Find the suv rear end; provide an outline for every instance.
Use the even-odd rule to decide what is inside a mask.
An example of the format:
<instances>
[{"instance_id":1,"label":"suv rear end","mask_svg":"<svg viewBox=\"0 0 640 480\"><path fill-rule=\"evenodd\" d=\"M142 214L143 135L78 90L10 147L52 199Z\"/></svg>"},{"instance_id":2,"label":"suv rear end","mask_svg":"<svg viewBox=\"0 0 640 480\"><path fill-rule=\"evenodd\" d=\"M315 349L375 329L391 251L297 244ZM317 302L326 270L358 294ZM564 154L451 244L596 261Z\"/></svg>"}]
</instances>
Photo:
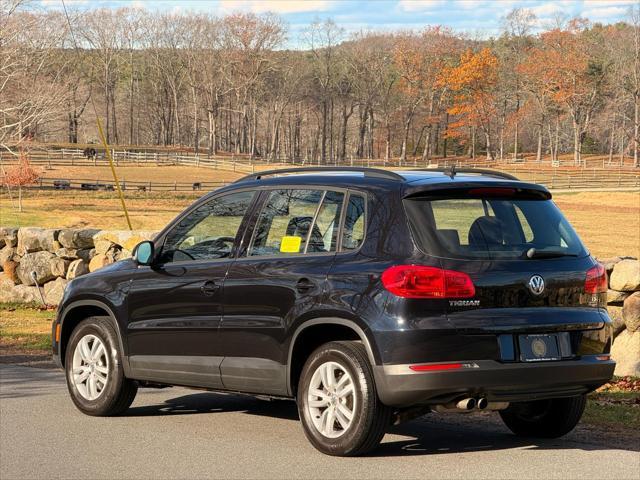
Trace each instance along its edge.
<instances>
[{"instance_id":1,"label":"suv rear end","mask_svg":"<svg viewBox=\"0 0 640 480\"><path fill-rule=\"evenodd\" d=\"M395 343L389 363L379 368L377 378L382 399L387 404L405 405L409 403L449 403L463 395L492 402L507 402L577 395L593 390L611 376L614 364L609 359L611 325L605 309L606 278L604 269L588 253L569 224L550 199L550 194L541 187L505 181L471 179L407 189L403 202L417 254L383 273L382 284L391 293L386 310L402 320L413 333L399 332L394 335L406 338L405 346Z\"/></svg>"}]
</instances>

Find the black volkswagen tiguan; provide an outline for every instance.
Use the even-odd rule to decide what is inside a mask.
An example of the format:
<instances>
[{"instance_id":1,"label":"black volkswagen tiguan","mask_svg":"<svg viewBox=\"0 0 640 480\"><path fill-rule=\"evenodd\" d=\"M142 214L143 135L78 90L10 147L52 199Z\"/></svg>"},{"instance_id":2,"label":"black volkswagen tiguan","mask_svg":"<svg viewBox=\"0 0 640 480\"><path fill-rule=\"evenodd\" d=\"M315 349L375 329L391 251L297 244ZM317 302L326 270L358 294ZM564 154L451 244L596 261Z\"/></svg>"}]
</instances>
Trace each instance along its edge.
<instances>
[{"instance_id":1,"label":"black volkswagen tiguan","mask_svg":"<svg viewBox=\"0 0 640 480\"><path fill-rule=\"evenodd\" d=\"M573 429L583 413L586 394L611 379L615 363L610 359L611 321L605 308L606 272L590 255L545 188L499 172L473 169L451 169L393 172L372 168L290 169L257 173L202 197L167 226L153 241L139 243L133 257L70 281L53 325L53 355L64 371L73 403L85 414L103 416L122 414L131 404L139 387L187 386L296 400L305 435L319 451L333 455L360 455L376 447L390 425L430 412L467 412L476 409L496 410L515 435L558 437Z\"/></svg>"}]
</instances>

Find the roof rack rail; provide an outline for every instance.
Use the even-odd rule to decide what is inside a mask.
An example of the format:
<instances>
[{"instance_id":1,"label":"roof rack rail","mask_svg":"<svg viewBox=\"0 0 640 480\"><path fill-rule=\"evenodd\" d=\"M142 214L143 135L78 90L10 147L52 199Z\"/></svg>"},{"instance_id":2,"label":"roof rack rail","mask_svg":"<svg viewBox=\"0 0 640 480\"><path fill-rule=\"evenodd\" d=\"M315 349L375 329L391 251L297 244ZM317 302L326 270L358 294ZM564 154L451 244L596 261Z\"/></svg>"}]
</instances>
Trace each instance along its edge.
<instances>
[{"instance_id":1,"label":"roof rack rail","mask_svg":"<svg viewBox=\"0 0 640 480\"><path fill-rule=\"evenodd\" d=\"M519 181L520 179L508 173L490 169L466 167L458 167L453 165L445 167L418 169L420 171L426 171L441 172L453 178L457 173L474 173L506 179Z\"/></svg>"},{"instance_id":2,"label":"roof rack rail","mask_svg":"<svg viewBox=\"0 0 640 480\"><path fill-rule=\"evenodd\" d=\"M357 172L362 173L366 176L376 178L390 179L396 181L403 181L406 179L401 175L391 171L380 169L364 167L353 167L338 166L334 167L304 167L288 168L269 170L254 173L241 178L232 183L237 183L254 180L258 180L265 176L293 173L324 172L328 173L333 172Z\"/></svg>"}]
</instances>

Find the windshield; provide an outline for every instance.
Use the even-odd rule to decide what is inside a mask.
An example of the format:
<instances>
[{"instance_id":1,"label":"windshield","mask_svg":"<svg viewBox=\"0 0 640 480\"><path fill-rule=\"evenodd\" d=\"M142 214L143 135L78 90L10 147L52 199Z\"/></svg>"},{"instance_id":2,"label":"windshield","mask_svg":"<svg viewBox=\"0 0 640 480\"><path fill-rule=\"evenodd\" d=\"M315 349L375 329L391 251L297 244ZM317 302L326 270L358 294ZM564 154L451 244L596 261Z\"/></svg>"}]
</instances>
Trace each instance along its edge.
<instances>
[{"instance_id":1,"label":"windshield","mask_svg":"<svg viewBox=\"0 0 640 480\"><path fill-rule=\"evenodd\" d=\"M551 200L507 198L448 198L418 197L404 200L412 231L420 249L431 255L452 258L487 259L524 259L587 255L586 250L572 227Z\"/></svg>"}]
</instances>

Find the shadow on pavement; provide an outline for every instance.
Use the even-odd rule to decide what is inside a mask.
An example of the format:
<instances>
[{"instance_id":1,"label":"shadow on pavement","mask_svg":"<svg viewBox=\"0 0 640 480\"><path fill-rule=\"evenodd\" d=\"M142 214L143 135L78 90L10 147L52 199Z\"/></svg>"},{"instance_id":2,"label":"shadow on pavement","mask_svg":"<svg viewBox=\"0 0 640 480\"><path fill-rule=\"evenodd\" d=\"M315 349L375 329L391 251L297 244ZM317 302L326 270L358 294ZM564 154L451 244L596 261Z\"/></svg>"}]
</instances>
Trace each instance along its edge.
<instances>
[{"instance_id":1,"label":"shadow on pavement","mask_svg":"<svg viewBox=\"0 0 640 480\"><path fill-rule=\"evenodd\" d=\"M560 439L521 438L511 434L501 422L497 414L486 412L469 414L431 414L389 429L386 441L368 456L381 457L459 453L473 451L490 451L523 448L534 450L553 450L576 449L587 451L617 449L640 451L640 445L635 435L626 433L627 437L620 432L602 430L592 426L578 426L574 432ZM169 398L160 404L130 408L123 416L128 417L237 412L294 421L299 419L295 402L286 400L263 400L243 395L205 392ZM398 440L398 436L407 438Z\"/></svg>"},{"instance_id":2,"label":"shadow on pavement","mask_svg":"<svg viewBox=\"0 0 640 480\"><path fill-rule=\"evenodd\" d=\"M214 413L243 412L254 415L259 415L289 420L298 420L297 408L293 401L285 400L264 400L244 395L221 393L204 392L167 399L162 404L131 407L122 416L147 416Z\"/></svg>"}]
</instances>

